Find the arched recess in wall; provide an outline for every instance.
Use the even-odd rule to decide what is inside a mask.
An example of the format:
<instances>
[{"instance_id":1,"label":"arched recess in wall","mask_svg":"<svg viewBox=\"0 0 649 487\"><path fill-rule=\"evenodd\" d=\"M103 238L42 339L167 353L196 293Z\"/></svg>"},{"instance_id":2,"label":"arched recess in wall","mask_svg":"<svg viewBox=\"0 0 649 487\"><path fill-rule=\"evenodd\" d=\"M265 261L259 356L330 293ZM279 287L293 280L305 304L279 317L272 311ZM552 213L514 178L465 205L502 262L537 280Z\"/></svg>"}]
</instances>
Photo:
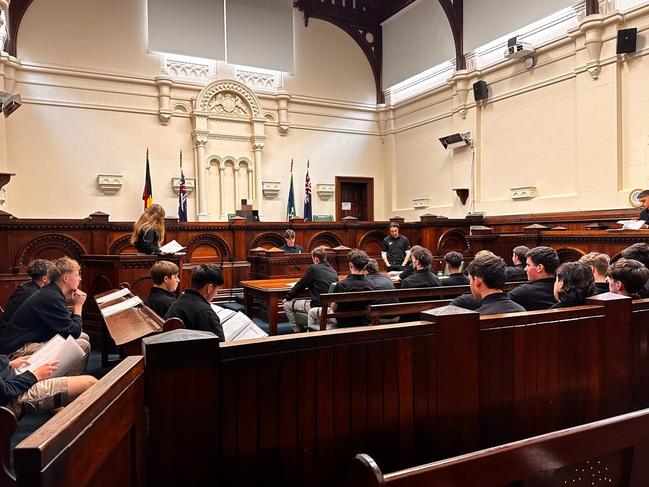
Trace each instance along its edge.
<instances>
[{"instance_id":1,"label":"arched recess in wall","mask_svg":"<svg viewBox=\"0 0 649 487\"><path fill-rule=\"evenodd\" d=\"M311 238L306 247L306 251L311 251L315 248L319 246L324 246L329 248L333 248L342 245L342 239L335 234L331 232L320 232Z\"/></svg>"},{"instance_id":2,"label":"arched recess in wall","mask_svg":"<svg viewBox=\"0 0 649 487\"><path fill-rule=\"evenodd\" d=\"M375 257L380 256L382 247L382 243L385 237L384 233L374 230L376 231L371 231L364 234L359 241L358 248L365 251L369 255Z\"/></svg>"},{"instance_id":3,"label":"arched recess in wall","mask_svg":"<svg viewBox=\"0 0 649 487\"><path fill-rule=\"evenodd\" d=\"M18 252L14 265L22 269L34 259L43 259L54 260L66 256L79 261L80 256L87 253L81 243L71 237L59 234L42 234L28 241Z\"/></svg>"},{"instance_id":4,"label":"arched recess in wall","mask_svg":"<svg viewBox=\"0 0 649 487\"><path fill-rule=\"evenodd\" d=\"M126 235L117 239L110 245L109 250L109 255L128 254L136 254L137 251L130 241L131 235Z\"/></svg>"},{"instance_id":5,"label":"arched recess in wall","mask_svg":"<svg viewBox=\"0 0 649 487\"><path fill-rule=\"evenodd\" d=\"M437 255L443 255L451 251L456 251L466 255L471 253L470 245L465 234L461 229L456 228L447 231L442 234L438 240L437 245L437 249L433 252Z\"/></svg>"},{"instance_id":6,"label":"arched recess in wall","mask_svg":"<svg viewBox=\"0 0 649 487\"><path fill-rule=\"evenodd\" d=\"M582 250L570 247L563 248L557 249L557 253L559 258L560 263L569 262L574 262L579 260L585 254Z\"/></svg>"},{"instance_id":7,"label":"arched recess in wall","mask_svg":"<svg viewBox=\"0 0 649 487\"><path fill-rule=\"evenodd\" d=\"M202 263L215 263L230 260L230 249L227 243L219 236L212 234L199 234L188 241L186 247L187 261L193 264Z\"/></svg>"},{"instance_id":8,"label":"arched recess in wall","mask_svg":"<svg viewBox=\"0 0 649 487\"><path fill-rule=\"evenodd\" d=\"M283 237L276 233L263 233L254 238L250 244L249 249L257 248L259 247L267 249L274 247L280 247L286 243Z\"/></svg>"}]
</instances>

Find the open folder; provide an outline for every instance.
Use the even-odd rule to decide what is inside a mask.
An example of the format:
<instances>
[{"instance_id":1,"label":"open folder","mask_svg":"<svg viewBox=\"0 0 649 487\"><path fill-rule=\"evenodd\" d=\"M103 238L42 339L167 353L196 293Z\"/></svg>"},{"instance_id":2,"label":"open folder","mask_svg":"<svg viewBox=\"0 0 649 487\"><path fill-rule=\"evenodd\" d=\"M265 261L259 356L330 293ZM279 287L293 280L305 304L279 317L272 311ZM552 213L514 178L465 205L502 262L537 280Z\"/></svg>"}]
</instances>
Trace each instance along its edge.
<instances>
[{"instance_id":1,"label":"open folder","mask_svg":"<svg viewBox=\"0 0 649 487\"><path fill-rule=\"evenodd\" d=\"M52 377L63 377L83 358L84 352L73 337L69 335L66 340L61 336L57 334L38 350L28 358L29 363L26 365L17 369L17 373L22 373L28 370L32 372L42 365L58 360L57 370L54 372Z\"/></svg>"},{"instance_id":2,"label":"open folder","mask_svg":"<svg viewBox=\"0 0 649 487\"><path fill-rule=\"evenodd\" d=\"M235 341L239 340L261 338L269 336L251 320L248 316L241 312L236 312L226 309L212 303L212 307L219 317L224 333L225 341Z\"/></svg>"}]
</instances>

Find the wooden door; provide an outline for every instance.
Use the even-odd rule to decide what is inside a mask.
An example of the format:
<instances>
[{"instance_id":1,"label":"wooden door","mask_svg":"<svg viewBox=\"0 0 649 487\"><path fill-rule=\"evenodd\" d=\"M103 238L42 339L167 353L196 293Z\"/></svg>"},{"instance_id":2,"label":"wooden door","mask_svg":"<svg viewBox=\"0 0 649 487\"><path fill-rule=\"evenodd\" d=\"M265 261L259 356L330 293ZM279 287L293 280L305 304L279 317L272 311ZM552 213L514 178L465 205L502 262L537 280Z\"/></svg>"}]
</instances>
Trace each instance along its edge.
<instances>
[{"instance_id":1,"label":"wooden door","mask_svg":"<svg viewBox=\"0 0 649 487\"><path fill-rule=\"evenodd\" d=\"M373 178L353 177L348 177L336 176L336 220L340 220L348 216L352 216L357 218L362 221L373 221L374 217L373 210Z\"/></svg>"}]
</instances>

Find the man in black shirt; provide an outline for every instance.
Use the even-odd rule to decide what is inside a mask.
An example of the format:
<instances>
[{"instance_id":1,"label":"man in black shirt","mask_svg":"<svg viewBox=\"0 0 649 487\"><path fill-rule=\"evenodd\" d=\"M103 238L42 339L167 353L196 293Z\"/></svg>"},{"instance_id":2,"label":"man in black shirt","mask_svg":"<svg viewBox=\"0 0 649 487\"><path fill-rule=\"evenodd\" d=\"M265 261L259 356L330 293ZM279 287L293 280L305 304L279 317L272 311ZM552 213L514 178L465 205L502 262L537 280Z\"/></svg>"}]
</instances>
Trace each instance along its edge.
<instances>
[{"instance_id":1,"label":"man in black shirt","mask_svg":"<svg viewBox=\"0 0 649 487\"><path fill-rule=\"evenodd\" d=\"M590 252L580 258L579 262L582 262L589 266L592 272L595 284L595 294L601 294L609 291L609 285L606 277L610 263L610 259L607 254L594 252Z\"/></svg>"},{"instance_id":2,"label":"man in black shirt","mask_svg":"<svg viewBox=\"0 0 649 487\"><path fill-rule=\"evenodd\" d=\"M507 282L514 282L527 281L527 274L525 269L526 265L526 255L530 248L521 245L514 248L513 251L512 258L513 266L507 267Z\"/></svg>"},{"instance_id":3,"label":"man in black shirt","mask_svg":"<svg viewBox=\"0 0 649 487\"><path fill-rule=\"evenodd\" d=\"M410 259L410 241L404 236L399 234L399 224L395 222L391 222L389 226L389 231L390 235L383 240L381 254L382 258L385 263L387 271L392 271L403 270Z\"/></svg>"},{"instance_id":4,"label":"man in black shirt","mask_svg":"<svg viewBox=\"0 0 649 487\"><path fill-rule=\"evenodd\" d=\"M335 293L350 292L371 291L376 289L370 280L365 276L364 270L369 261L369 256L363 251L358 249L354 249L349 252L347 257L349 262L350 275L345 279L338 282L332 291ZM339 326L343 326L364 325L369 323L368 318L359 317L351 318L331 319L327 320L327 329L333 328ZM360 311L367 307L371 302L361 301L363 302L349 302L333 303L330 312ZM308 315L308 325L310 329L319 330L319 322L321 311L321 307L310 308Z\"/></svg>"},{"instance_id":5,"label":"man in black shirt","mask_svg":"<svg viewBox=\"0 0 649 487\"><path fill-rule=\"evenodd\" d=\"M520 285L509 292L509 297L529 311L549 309L556 303L554 292L555 272L559 265L559 260L557 252L552 248L544 246L539 246L528 251L526 255L526 270L529 283Z\"/></svg>"},{"instance_id":6,"label":"man in black shirt","mask_svg":"<svg viewBox=\"0 0 649 487\"><path fill-rule=\"evenodd\" d=\"M219 337L219 341L224 341L225 337L220 320L210 303L217 293L219 288L224 282L220 269L214 264L203 264L193 268L191 280L191 288L187 288L184 292L171 306L164 317L165 319L174 318L179 318L183 321L185 328L212 332Z\"/></svg>"},{"instance_id":7,"label":"man in black shirt","mask_svg":"<svg viewBox=\"0 0 649 487\"><path fill-rule=\"evenodd\" d=\"M27 266L26 271L32 280L16 288L8 300L2 319L0 321L0 329L4 328L11 320L16 311L24 301L41 288L50 283L50 274L54 266L51 261L44 259L36 259Z\"/></svg>"},{"instance_id":8,"label":"man in black shirt","mask_svg":"<svg viewBox=\"0 0 649 487\"><path fill-rule=\"evenodd\" d=\"M295 240L296 240L296 236L295 232L291 229L287 229L284 234L284 238L286 243L279 248L287 253L304 253L304 250L302 246L296 245Z\"/></svg>"},{"instance_id":9,"label":"man in black shirt","mask_svg":"<svg viewBox=\"0 0 649 487\"><path fill-rule=\"evenodd\" d=\"M644 221L645 223L642 228L649 228L649 190L642 190L638 195L638 199L641 203L643 208L639 215L639 219Z\"/></svg>"},{"instance_id":10,"label":"man in black shirt","mask_svg":"<svg viewBox=\"0 0 649 487\"><path fill-rule=\"evenodd\" d=\"M440 285L439 279L431 272L430 267L432 260L432 255L428 249L421 247L419 247L412 252L412 257L414 272L409 276L404 279L401 283L401 289L414 288L435 287Z\"/></svg>"},{"instance_id":11,"label":"man in black shirt","mask_svg":"<svg viewBox=\"0 0 649 487\"><path fill-rule=\"evenodd\" d=\"M444 260L446 263L449 274L447 278L441 280L441 286L450 286L465 285L469 284L469 279L461 270L461 266L464 258L462 254L455 251L451 251L444 256Z\"/></svg>"},{"instance_id":12,"label":"man in black shirt","mask_svg":"<svg viewBox=\"0 0 649 487\"><path fill-rule=\"evenodd\" d=\"M322 246L316 248L311 252L313 265L309 267L303 276L292 288L287 295L283 307L289 321L294 327L297 327L295 316L296 312L308 313L309 309L320 306L320 294L327 293L331 284L338 281L338 276L336 271L327 261L326 249ZM295 299L303 289L308 289L310 295L310 299Z\"/></svg>"},{"instance_id":13,"label":"man in black shirt","mask_svg":"<svg viewBox=\"0 0 649 487\"><path fill-rule=\"evenodd\" d=\"M634 299L640 299L639 293L649 278L649 269L640 262L634 259L620 258L613 264L610 267L607 275L609 284L610 292L617 294L628 296Z\"/></svg>"},{"instance_id":14,"label":"man in black shirt","mask_svg":"<svg viewBox=\"0 0 649 487\"><path fill-rule=\"evenodd\" d=\"M179 274L179 269L177 265L168 261L157 261L151 268L150 273L153 285L148 296L143 302L160 317L164 317L167 311L176 300L178 296L174 293L178 287L180 281Z\"/></svg>"},{"instance_id":15,"label":"man in black shirt","mask_svg":"<svg viewBox=\"0 0 649 487\"><path fill-rule=\"evenodd\" d=\"M627 259L632 259L642 263L645 267L649 268L649 244L645 243L636 243L625 249L621 252L621 257ZM649 279L642 288L637 292L643 298L649 297Z\"/></svg>"},{"instance_id":16,"label":"man in black shirt","mask_svg":"<svg viewBox=\"0 0 649 487\"><path fill-rule=\"evenodd\" d=\"M506 281L506 267L502 258L494 255L481 258L473 261L469 264L468 269L471 291L473 295L480 304L476 311L482 315L487 315L526 311L522 306L512 301L502 289Z\"/></svg>"}]
</instances>

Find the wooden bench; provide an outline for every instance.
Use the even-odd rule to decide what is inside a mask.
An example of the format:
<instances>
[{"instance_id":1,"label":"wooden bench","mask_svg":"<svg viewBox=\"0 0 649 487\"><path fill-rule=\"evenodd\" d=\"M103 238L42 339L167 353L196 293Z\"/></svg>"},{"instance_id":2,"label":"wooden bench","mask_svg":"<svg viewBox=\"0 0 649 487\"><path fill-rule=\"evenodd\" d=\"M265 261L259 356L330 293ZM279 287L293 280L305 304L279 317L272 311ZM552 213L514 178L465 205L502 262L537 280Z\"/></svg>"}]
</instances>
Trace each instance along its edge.
<instances>
[{"instance_id":1,"label":"wooden bench","mask_svg":"<svg viewBox=\"0 0 649 487\"><path fill-rule=\"evenodd\" d=\"M477 313L455 308L456 313L429 317L430 323L421 322L335 329L329 331L219 344L214 336L184 329L143 339L148 378L147 393L152 459L173 458L173 463L159 465L149 473L152 482L203 484L217 479L224 484L337 485L344 479L354 454L366 452L387 472L631 411L635 388L647 390L649 383L640 373L632 381L632 300L612 294L593 298L589 306L481 318ZM646 362L647 348L638 347L637 364ZM173 383L177 401L168 400L169 383ZM178 422L176 418L201 417L201 422Z\"/></svg>"},{"instance_id":2,"label":"wooden bench","mask_svg":"<svg viewBox=\"0 0 649 487\"><path fill-rule=\"evenodd\" d=\"M37 486L74 486L97 485L142 486L144 482L144 446L145 432L144 409L144 361L141 356L127 358L99 381L18 445L14 450L15 475L10 472L10 440L16 429L16 418L7 408L0 408L0 460L2 464L0 475L0 485Z\"/></svg>"},{"instance_id":3,"label":"wooden bench","mask_svg":"<svg viewBox=\"0 0 649 487\"><path fill-rule=\"evenodd\" d=\"M377 464L369 455L357 454L348 485L356 487L480 487L533 485L537 487L553 487L561 485L635 487L645 486L649 477L649 408L634 412L558 431L453 458L418 466L384 475Z\"/></svg>"}]
</instances>

